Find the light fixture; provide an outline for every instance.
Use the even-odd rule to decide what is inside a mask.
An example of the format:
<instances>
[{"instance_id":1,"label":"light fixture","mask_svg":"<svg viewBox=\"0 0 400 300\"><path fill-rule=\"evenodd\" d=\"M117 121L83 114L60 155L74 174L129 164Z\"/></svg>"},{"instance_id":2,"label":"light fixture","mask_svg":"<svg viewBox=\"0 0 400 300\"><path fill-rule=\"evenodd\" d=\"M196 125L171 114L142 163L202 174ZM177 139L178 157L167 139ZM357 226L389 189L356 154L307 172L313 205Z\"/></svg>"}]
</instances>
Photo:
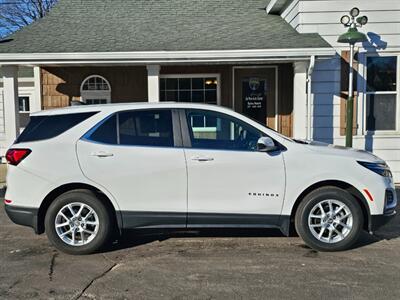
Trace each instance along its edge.
<instances>
[{"instance_id":1,"label":"light fixture","mask_svg":"<svg viewBox=\"0 0 400 300\"><path fill-rule=\"evenodd\" d=\"M216 85L217 84L217 80L208 79L210 80L206 80L205 83L207 85L215 84Z\"/></svg>"},{"instance_id":2,"label":"light fixture","mask_svg":"<svg viewBox=\"0 0 400 300\"><path fill-rule=\"evenodd\" d=\"M352 17L356 17L358 16L360 12L358 8L356 7L355 7L350 10L350 14Z\"/></svg>"},{"instance_id":3,"label":"light fixture","mask_svg":"<svg viewBox=\"0 0 400 300\"><path fill-rule=\"evenodd\" d=\"M357 22L358 23L363 26L364 25L366 25L368 21L368 18L366 16L362 16L360 18L359 16L356 20Z\"/></svg>"},{"instance_id":4,"label":"light fixture","mask_svg":"<svg viewBox=\"0 0 400 300\"><path fill-rule=\"evenodd\" d=\"M350 22L350 17L347 15L345 15L341 17L340 22L344 25L348 25Z\"/></svg>"},{"instance_id":5,"label":"light fixture","mask_svg":"<svg viewBox=\"0 0 400 300\"><path fill-rule=\"evenodd\" d=\"M355 7L350 10L349 15L345 15L341 17L340 22L349 29L344 33L339 36L337 42L341 43L345 43L350 46L349 63L349 82L348 97L346 107L346 147L352 147L353 139L353 111L354 107L353 88L353 70L354 48L354 44L364 42L368 40L365 34L361 32L359 32L357 28L367 24L368 18L365 16L356 17L361 13L358 8Z\"/></svg>"}]
</instances>

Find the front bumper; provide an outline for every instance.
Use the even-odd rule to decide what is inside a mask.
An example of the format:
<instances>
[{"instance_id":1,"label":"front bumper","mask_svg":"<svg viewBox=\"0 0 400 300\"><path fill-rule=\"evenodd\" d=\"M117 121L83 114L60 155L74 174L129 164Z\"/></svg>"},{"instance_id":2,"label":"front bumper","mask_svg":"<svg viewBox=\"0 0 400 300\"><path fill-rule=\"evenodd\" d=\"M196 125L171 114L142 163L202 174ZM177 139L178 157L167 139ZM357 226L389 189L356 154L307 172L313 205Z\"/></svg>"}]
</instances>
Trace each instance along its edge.
<instances>
[{"instance_id":1,"label":"front bumper","mask_svg":"<svg viewBox=\"0 0 400 300\"><path fill-rule=\"evenodd\" d=\"M374 232L375 231L387 223L395 217L396 213L395 209L391 212L386 214L380 215L372 215L370 216L369 229L370 232Z\"/></svg>"},{"instance_id":2,"label":"front bumper","mask_svg":"<svg viewBox=\"0 0 400 300\"><path fill-rule=\"evenodd\" d=\"M14 223L19 225L28 226L34 229L35 233L38 233L38 209L34 208L15 206L9 205L5 205L5 210L8 216Z\"/></svg>"}]
</instances>

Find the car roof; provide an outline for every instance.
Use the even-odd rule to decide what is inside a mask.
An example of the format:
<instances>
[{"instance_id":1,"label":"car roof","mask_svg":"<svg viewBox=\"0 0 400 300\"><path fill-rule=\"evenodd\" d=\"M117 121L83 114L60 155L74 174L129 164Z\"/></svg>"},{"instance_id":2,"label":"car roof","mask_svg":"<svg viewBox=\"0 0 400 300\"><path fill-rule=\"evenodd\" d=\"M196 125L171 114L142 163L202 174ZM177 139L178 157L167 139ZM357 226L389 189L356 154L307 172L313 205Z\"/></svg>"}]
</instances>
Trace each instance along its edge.
<instances>
[{"instance_id":1,"label":"car roof","mask_svg":"<svg viewBox=\"0 0 400 300\"><path fill-rule=\"evenodd\" d=\"M31 116L40 116L53 115L68 114L90 112L112 112L124 110L144 109L171 108L187 108L208 109L220 111L232 111L231 109L222 107L217 105L197 103L168 102L149 102L144 102L118 103L105 104L93 105L77 105L40 111L31 114Z\"/></svg>"}]
</instances>

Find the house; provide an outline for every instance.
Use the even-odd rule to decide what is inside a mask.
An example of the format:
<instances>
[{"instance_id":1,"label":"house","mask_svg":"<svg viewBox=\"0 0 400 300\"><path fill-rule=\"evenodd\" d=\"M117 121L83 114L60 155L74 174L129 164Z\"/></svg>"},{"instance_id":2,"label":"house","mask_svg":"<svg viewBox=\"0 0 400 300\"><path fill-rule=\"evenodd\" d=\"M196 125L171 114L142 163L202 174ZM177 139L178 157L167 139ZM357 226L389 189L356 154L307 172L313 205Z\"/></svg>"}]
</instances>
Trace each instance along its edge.
<instances>
[{"instance_id":1,"label":"house","mask_svg":"<svg viewBox=\"0 0 400 300\"><path fill-rule=\"evenodd\" d=\"M393 170L395 181L400 182L400 112L399 93L400 63L400 2L393 0L370 1L354 0L249 0L245 1L225 0L216 1L164 0L155 1L91 0L61 0L46 17L14 34L0 42L0 61L3 77L2 98L4 109L0 115L4 125L4 134L0 133L2 152L12 143L20 129L17 105L22 82L18 79L18 70L27 67L33 68L33 86L31 111L67 106L79 101L88 104L116 102L155 101L183 101L207 103L225 106L247 115L288 136L344 145L345 114L348 68L348 46L336 42L338 35L346 31L339 19L356 5L368 17L370 22L360 30L367 34L369 41L358 45L354 68L357 72L355 81L356 93L354 131L354 147L371 151L386 160Z\"/></svg>"}]
</instances>

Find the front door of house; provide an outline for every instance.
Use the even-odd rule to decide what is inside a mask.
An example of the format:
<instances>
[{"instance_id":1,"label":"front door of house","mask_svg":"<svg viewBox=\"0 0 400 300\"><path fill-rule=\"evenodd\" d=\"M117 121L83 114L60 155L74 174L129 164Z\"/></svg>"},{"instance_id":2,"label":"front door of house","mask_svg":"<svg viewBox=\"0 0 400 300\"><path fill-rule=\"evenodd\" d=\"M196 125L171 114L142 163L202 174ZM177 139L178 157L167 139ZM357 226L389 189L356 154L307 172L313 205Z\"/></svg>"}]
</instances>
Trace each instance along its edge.
<instances>
[{"instance_id":1,"label":"front door of house","mask_svg":"<svg viewBox=\"0 0 400 300\"><path fill-rule=\"evenodd\" d=\"M276 100L276 80L275 75L276 69L273 67L256 67L248 68L234 68L234 92L234 107L235 111L239 112L259 122L272 128L276 129L275 110Z\"/></svg>"}]
</instances>

